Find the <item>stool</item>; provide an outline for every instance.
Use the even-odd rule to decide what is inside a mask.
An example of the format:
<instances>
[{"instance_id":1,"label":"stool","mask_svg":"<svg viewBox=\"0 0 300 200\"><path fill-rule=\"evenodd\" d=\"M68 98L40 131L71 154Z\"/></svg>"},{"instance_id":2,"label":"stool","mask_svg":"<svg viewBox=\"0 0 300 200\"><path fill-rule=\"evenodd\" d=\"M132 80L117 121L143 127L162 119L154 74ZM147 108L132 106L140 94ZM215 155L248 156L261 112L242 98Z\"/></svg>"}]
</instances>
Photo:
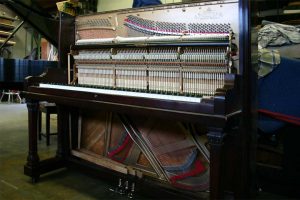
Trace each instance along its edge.
<instances>
[{"instance_id":1,"label":"stool","mask_svg":"<svg viewBox=\"0 0 300 200\"><path fill-rule=\"evenodd\" d=\"M20 92L18 91L10 90L7 92L3 91L2 94L1 99L0 97L0 102L2 102L3 97L6 95L8 95L8 99L7 102L9 103L13 102L14 98L14 96L18 99L21 104L22 102L22 100L20 96Z\"/></svg>"},{"instance_id":2,"label":"stool","mask_svg":"<svg viewBox=\"0 0 300 200\"><path fill-rule=\"evenodd\" d=\"M53 114L57 114L57 109L55 103L41 102L39 106L39 119L38 123L39 139L40 141L42 138L42 136L46 137L46 143L48 147L50 144L50 136L53 135L57 135L57 133L50 133L50 115ZM45 113L46 115L46 132L45 134L41 132L42 128L42 113Z\"/></svg>"}]
</instances>

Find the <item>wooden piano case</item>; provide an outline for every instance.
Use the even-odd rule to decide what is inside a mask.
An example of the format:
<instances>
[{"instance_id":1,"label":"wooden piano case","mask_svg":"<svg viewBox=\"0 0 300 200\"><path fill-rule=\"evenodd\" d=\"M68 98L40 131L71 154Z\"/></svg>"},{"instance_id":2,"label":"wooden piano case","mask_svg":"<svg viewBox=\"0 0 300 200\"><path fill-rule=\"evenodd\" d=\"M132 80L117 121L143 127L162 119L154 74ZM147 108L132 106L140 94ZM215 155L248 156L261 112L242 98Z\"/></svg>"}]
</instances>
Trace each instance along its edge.
<instances>
[{"instance_id":1,"label":"wooden piano case","mask_svg":"<svg viewBox=\"0 0 300 200\"><path fill-rule=\"evenodd\" d=\"M251 60L251 55L255 48L255 42L251 41L250 3L245 0L204 2L157 7L138 10L130 10L104 13L98 16L111 20L113 28L105 27L102 32L86 32L91 27L85 27L81 24L74 26L79 19L84 18L88 21L93 15L82 16L75 19L71 17L61 14L59 50L60 64L60 70L51 70L39 77L31 77L27 78L25 93L27 102L29 123L29 152L24 171L35 183L40 175L56 169L75 164L81 164L87 167L102 169L108 169L114 172L116 176L129 177L138 182L145 182L197 198L204 198L219 199L229 195L236 198L249 197L254 184L253 177L253 148L254 133L253 112L254 92L255 86L253 68L256 63ZM71 45L71 54L76 55L76 51L84 49L111 48L120 48L116 44L96 45L76 45L77 38L104 37L112 34L126 36L133 34L141 36L138 29L133 29L127 24L129 28L118 24L116 19L126 20L126 16L133 15L141 17L150 17L149 13L167 11L172 13L166 16L166 20L173 13L186 13L186 10L203 8L208 18L214 13L226 18L229 14L224 14L224 7L233 5L236 10L230 20L236 20L233 25L237 35L235 40L238 44L238 59L234 61L237 65L237 73L228 75L223 87L216 90L213 96L201 99L200 103L115 95L92 92L41 87L40 83L55 83L61 85L70 83L72 78L76 79L76 70L70 71L72 64L72 59L67 53ZM58 110L58 148L56 157L47 160L39 161L37 146L37 129L38 101L47 101L56 103ZM205 16L195 14L194 20L198 20ZM80 26L84 27L79 31L75 30ZM110 24L104 20L105 25Z\"/></svg>"}]
</instances>

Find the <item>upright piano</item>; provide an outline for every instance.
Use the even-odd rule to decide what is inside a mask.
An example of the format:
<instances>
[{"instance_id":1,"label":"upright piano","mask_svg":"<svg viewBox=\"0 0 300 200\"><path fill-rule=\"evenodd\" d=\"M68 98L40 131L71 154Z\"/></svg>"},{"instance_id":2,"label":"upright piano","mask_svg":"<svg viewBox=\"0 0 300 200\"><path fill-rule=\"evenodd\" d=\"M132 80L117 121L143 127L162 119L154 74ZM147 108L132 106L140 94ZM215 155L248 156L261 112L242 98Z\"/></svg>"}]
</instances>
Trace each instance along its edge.
<instances>
[{"instance_id":1,"label":"upright piano","mask_svg":"<svg viewBox=\"0 0 300 200\"><path fill-rule=\"evenodd\" d=\"M253 70L256 60L250 58L256 49L255 37L251 37L250 4L247 0L225 0L221 1L204 1L188 4L175 4L115 11L80 16L73 18L62 13L59 40L60 47L70 46L66 55L66 49L60 48L60 59L69 63L60 62L60 69L50 70L39 77L27 77L25 94L27 102L29 122L29 154L23 172L32 178L33 183L37 181L41 175L50 171L75 164L96 169L107 169L114 172L114 178L123 177L146 184L157 185L168 190L178 191L185 195L215 199L222 198L228 195L238 198L249 196L254 184L253 168L254 154L253 141L255 137L253 118L255 95L255 74ZM56 156L50 159L39 161L37 147L37 126L39 101L47 101L56 103L58 111L58 147Z\"/></svg>"}]
</instances>

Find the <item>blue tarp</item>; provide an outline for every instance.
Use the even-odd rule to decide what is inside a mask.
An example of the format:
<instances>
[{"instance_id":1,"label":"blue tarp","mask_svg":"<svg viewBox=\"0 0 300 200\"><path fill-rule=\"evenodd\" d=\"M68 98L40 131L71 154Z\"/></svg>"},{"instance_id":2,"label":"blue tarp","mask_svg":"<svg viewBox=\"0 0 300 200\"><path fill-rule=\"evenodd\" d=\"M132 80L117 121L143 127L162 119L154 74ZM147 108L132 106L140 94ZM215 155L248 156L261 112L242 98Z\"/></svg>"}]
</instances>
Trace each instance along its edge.
<instances>
[{"instance_id":1,"label":"blue tarp","mask_svg":"<svg viewBox=\"0 0 300 200\"><path fill-rule=\"evenodd\" d=\"M282 57L280 65L271 73L263 78L259 79L258 88L258 93L259 109L267 110L272 112L290 116L300 118L300 62L299 60ZM285 122L273 119L264 115L259 115L258 126L262 131L267 132L272 132L284 126Z\"/></svg>"},{"instance_id":2,"label":"blue tarp","mask_svg":"<svg viewBox=\"0 0 300 200\"><path fill-rule=\"evenodd\" d=\"M132 7L135 8L140 7L153 5L157 5L161 4L161 1L159 0L134 0L133 3Z\"/></svg>"}]
</instances>

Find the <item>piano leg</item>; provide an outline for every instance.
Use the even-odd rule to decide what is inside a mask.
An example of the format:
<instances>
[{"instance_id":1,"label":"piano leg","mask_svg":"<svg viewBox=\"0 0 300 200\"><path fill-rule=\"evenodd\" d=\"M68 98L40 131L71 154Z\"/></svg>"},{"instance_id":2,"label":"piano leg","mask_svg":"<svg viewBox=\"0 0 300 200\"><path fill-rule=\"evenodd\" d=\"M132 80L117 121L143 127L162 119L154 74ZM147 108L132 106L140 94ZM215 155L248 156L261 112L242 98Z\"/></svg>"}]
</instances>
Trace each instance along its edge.
<instances>
[{"instance_id":1,"label":"piano leg","mask_svg":"<svg viewBox=\"0 0 300 200\"><path fill-rule=\"evenodd\" d=\"M35 100L27 99L28 117L29 142L29 150L27 160L27 162L24 167L24 174L30 176L32 179L32 183L36 183L39 179L40 175L62 168L66 166L65 157L69 151L68 138L68 113L65 108L59 107L58 111L58 145L57 154L55 157L49 158L45 160L40 161L38 154L37 142L38 138L38 134L39 128L38 129L39 119L39 102Z\"/></svg>"},{"instance_id":2,"label":"piano leg","mask_svg":"<svg viewBox=\"0 0 300 200\"><path fill-rule=\"evenodd\" d=\"M37 146L38 128L37 124L38 120L38 112L39 112L38 108L39 102L34 100L27 100L28 116L28 121L29 141L29 150L27 160L27 162L24 167L24 173L32 178L32 182L34 183L38 181L39 177L39 158L37 150Z\"/></svg>"},{"instance_id":3,"label":"piano leg","mask_svg":"<svg viewBox=\"0 0 300 200\"><path fill-rule=\"evenodd\" d=\"M70 152L69 143L69 112L66 106L57 105L57 127L58 131L57 142L57 150L56 157L64 160L69 154Z\"/></svg>"},{"instance_id":4,"label":"piano leg","mask_svg":"<svg viewBox=\"0 0 300 200\"><path fill-rule=\"evenodd\" d=\"M224 186L223 179L223 160L223 143L225 135L222 129L216 128L209 128L208 134L207 135L210 146L210 199L223 199L224 197L224 192L223 194L224 189L223 184Z\"/></svg>"},{"instance_id":5,"label":"piano leg","mask_svg":"<svg viewBox=\"0 0 300 200\"><path fill-rule=\"evenodd\" d=\"M38 137L40 141L42 138L41 130L42 126L42 115L41 111L39 111L38 116Z\"/></svg>"}]
</instances>

